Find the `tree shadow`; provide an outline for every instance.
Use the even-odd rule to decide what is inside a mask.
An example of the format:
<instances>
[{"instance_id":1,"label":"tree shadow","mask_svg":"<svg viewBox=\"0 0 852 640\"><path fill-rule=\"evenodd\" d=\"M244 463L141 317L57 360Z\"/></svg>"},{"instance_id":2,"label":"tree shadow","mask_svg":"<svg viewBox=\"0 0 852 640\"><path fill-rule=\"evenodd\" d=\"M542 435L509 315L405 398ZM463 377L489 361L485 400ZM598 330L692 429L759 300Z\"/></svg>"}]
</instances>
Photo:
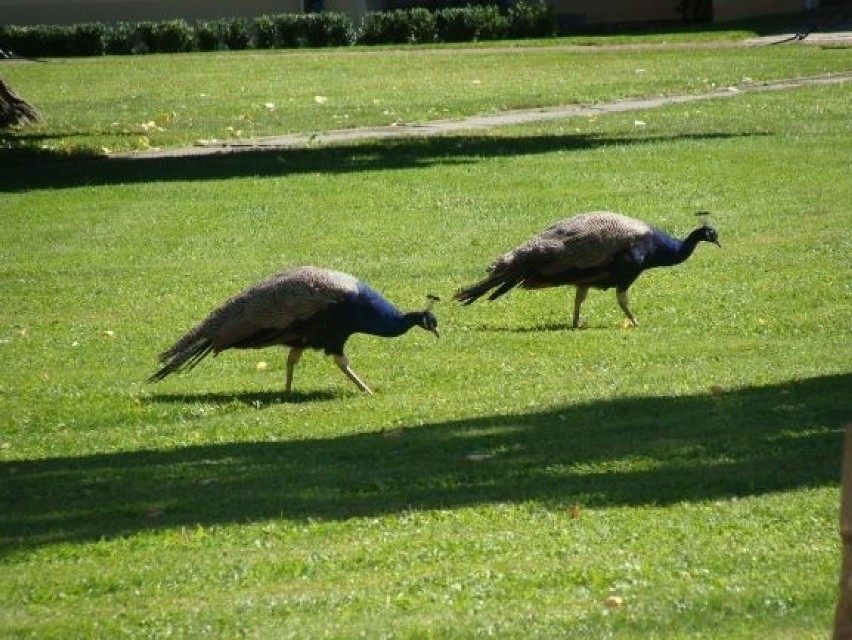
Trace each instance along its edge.
<instances>
[{"instance_id":1,"label":"tree shadow","mask_svg":"<svg viewBox=\"0 0 852 640\"><path fill-rule=\"evenodd\" d=\"M506 137L478 136L441 136L404 138L348 144L293 148L236 148L212 154L171 157L152 156L138 157L81 157L30 147L3 149L4 139L0 133L0 164L7 167L0 174L0 192L14 192L47 188L54 189L134 183L213 180L241 177L276 177L309 173L341 174L368 171L426 168L435 165L477 162L480 158L537 154L598 148L614 145L651 144L661 142L736 138L749 135L766 135L761 133L710 133L662 136L537 135Z\"/></svg>"},{"instance_id":2,"label":"tree shadow","mask_svg":"<svg viewBox=\"0 0 852 640\"><path fill-rule=\"evenodd\" d=\"M278 404L288 404L311 403L336 399L344 394L331 391L321 390L306 391L292 390L287 393L283 391L267 391L224 393L212 392L192 394L152 394L146 397L145 401L150 402L168 404L180 404L203 403L218 405L228 405L237 404L254 407L268 406Z\"/></svg>"},{"instance_id":3,"label":"tree shadow","mask_svg":"<svg viewBox=\"0 0 852 640\"><path fill-rule=\"evenodd\" d=\"M595 507L661 504L722 499L838 484L840 479L842 424L850 418L850 373L705 395L619 399L556 407L521 415L495 415L371 433L282 442L245 442L0 463L0 554L57 542L89 541L163 528L254 521L276 518L333 520L400 512L413 509L456 508L470 505L537 500L558 507L577 503Z\"/></svg>"},{"instance_id":4,"label":"tree shadow","mask_svg":"<svg viewBox=\"0 0 852 640\"><path fill-rule=\"evenodd\" d=\"M524 326L513 326L489 324L480 324L473 327L476 331L500 333L520 333L575 332L598 331L611 331L618 326L612 325L597 324L591 325L584 323L575 329L572 322L567 321L565 322L547 322Z\"/></svg>"}]
</instances>

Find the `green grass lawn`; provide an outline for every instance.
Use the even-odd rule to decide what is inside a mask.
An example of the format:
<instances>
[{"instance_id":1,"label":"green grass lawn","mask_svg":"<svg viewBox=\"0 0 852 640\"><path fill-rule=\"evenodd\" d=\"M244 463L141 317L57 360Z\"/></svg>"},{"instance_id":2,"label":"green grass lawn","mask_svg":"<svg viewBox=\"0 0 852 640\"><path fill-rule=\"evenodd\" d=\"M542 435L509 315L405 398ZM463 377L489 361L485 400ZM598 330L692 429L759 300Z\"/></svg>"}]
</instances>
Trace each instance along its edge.
<instances>
[{"instance_id":1,"label":"green grass lawn","mask_svg":"<svg viewBox=\"0 0 852 640\"><path fill-rule=\"evenodd\" d=\"M578 50L557 44L550 47L440 49L420 47L230 53L50 60L39 63L4 63L0 70L13 87L43 112L44 124L0 136L0 147L26 147L61 153L87 151L96 153L194 145L201 141L224 141L279 134L456 118L511 109L570 104L592 104L628 97L699 93L734 85L851 70L852 50L803 46L737 48L605 49Z\"/></svg>"},{"instance_id":2,"label":"green grass lawn","mask_svg":"<svg viewBox=\"0 0 852 640\"><path fill-rule=\"evenodd\" d=\"M478 134L193 158L130 160L69 159L3 167L0 350L0 637L509 638L825 638L831 625L839 567L838 490L842 429L851 416L852 349L849 342L852 86L841 84L500 129ZM174 73L131 99L109 58L3 68L4 77L49 114L45 126L6 135L10 145L31 134L57 145L77 130L83 147L116 139L100 130L117 104L132 104L121 122L142 122L172 95L194 96L203 84L216 101L185 100L200 128L152 141L165 146L217 131L264 96L270 65L304 59L329 84L293 80L294 119L266 122L264 132L334 128L312 96L344 93L340 60L363 72L367 90L354 87L347 112L367 114L404 87L394 108L415 120L446 108L451 117L511 106L700 90L704 78L721 84L851 69L849 51L778 47L758 50L558 54L577 75L559 75L543 50L466 58L491 97L479 98L425 49L377 55L337 52L160 58ZM439 294L440 341L418 330L394 341L356 335L346 351L377 396L365 397L321 354L306 354L296 373L294 396L282 396L284 350L227 353L155 386L146 384L159 352L225 298L277 269L307 262L350 271L405 308L422 308L427 293ZM514 292L498 301L461 308L448 301L456 287L476 279L493 258L560 217L601 207L622 211L684 236L695 224L694 211L710 209L724 248L703 244L686 264L645 274L631 290L640 328L627 330L612 292L592 292L585 306L586 330L570 331L571 291ZM87 94L42 83L59 68L94 85ZM133 58L126 78L152 75L158 60ZM539 92L519 86L525 56L529 76L541 75ZM399 84L380 75L395 64ZM251 97L230 90L239 77ZM376 112L355 124L381 122Z\"/></svg>"}]
</instances>

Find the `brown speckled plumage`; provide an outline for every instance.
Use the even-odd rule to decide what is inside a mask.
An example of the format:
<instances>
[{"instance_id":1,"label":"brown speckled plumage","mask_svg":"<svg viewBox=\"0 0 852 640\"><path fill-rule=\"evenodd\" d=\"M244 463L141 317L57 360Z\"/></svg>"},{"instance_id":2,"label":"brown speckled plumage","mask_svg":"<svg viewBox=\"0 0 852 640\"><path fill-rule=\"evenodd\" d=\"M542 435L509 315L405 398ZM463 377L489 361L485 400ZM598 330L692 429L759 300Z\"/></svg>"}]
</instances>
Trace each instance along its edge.
<instances>
[{"instance_id":1,"label":"brown speckled plumage","mask_svg":"<svg viewBox=\"0 0 852 640\"><path fill-rule=\"evenodd\" d=\"M191 352L184 361L180 355L192 350L193 346L203 342L206 349L216 353L246 342L261 330L277 329L285 333L281 337L286 339L286 332L295 322L309 318L329 305L340 300L348 293L357 293L358 280L348 274L309 266L304 266L276 274L254 285L229 299L209 314L207 318L191 329L170 348L159 356L162 363L176 357L172 367L161 376L157 374L158 379L182 368L184 362L190 363L192 357ZM194 366L194 361L187 368Z\"/></svg>"},{"instance_id":2,"label":"brown speckled plumage","mask_svg":"<svg viewBox=\"0 0 852 640\"><path fill-rule=\"evenodd\" d=\"M521 274L539 270L546 274L555 273L568 268L580 269L598 266L609 260L614 253L629 248L651 233L651 227L646 223L613 212L588 212L557 222L512 251L498 258L488 269L492 276L513 273Z\"/></svg>"}]
</instances>

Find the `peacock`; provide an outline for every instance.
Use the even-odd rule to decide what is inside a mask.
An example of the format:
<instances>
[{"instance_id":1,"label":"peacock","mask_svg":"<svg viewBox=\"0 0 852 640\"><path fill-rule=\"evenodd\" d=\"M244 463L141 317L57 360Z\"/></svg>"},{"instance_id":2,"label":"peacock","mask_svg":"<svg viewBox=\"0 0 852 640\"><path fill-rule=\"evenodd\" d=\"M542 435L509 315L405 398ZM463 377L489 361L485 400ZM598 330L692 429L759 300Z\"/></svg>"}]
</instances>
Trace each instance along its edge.
<instances>
[{"instance_id":1,"label":"peacock","mask_svg":"<svg viewBox=\"0 0 852 640\"><path fill-rule=\"evenodd\" d=\"M580 326L580 308L590 288L605 289L615 287L617 300L631 325L638 326L638 320L629 308L628 289L646 269L676 265L688 259L700 241L711 242L721 247L716 230L705 222L681 241L643 221L608 211L598 211L579 214L555 223L515 249L498 258L488 269L489 276L456 292L454 299L468 305L490 291L489 300L495 300L516 286L526 289L532 289L571 285L576 287L573 318L573 328Z\"/></svg>"},{"instance_id":2,"label":"peacock","mask_svg":"<svg viewBox=\"0 0 852 640\"><path fill-rule=\"evenodd\" d=\"M311 266L300 266L274 275L254 285L222 304L160 356L161 368L149 378L149 382L159 381L171 374L183 370L190 370L211 352L215 355L229 349L261 348L274 345L289 347L286 369L285 392L292 390L293 372L305 349L320 349L332 356L339 369L363 392L372 395L372 391L352 369L344 351L344 344L353 333L362 333L385 337L400 336L416 325L439 337L437 320L430 308L438 297L430 295L426 310L403 313L373 288L349 274Z\"/></svg>"}]
</instances>

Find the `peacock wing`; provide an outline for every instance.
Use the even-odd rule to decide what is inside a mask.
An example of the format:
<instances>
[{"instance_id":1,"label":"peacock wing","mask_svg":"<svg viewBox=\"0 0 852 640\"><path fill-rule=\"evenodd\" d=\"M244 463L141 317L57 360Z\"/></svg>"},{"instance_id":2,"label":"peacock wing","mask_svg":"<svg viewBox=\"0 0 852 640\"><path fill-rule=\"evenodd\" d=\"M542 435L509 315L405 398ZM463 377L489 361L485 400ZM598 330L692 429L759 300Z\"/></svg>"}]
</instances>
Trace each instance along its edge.
<instances>
[{"instance_id":1,"label":"peacock wing","mask_svg":"<svg viewBox=\"0 0 852 640\"><path fill-rule=\"evenodd\" d=\"M251 337L259 332L277 331L282 337L293 324L310 318L330 305L342 300L346 295L357 291L358 281L348 274L312 267L298 267L272 276L230 299L210 316L216 315L217 333L216 347L218 351L229 346L250 342Z\"/></svg>"},{"instance_id":2,"label":"peacock wing","mask_svg":"<svg viewBox=\"0 0 852 640\"><path fill-rule=\"evenodd\" d=\"M589 212L556 223L540 234L553 244L557 244L558 248L551 253L551 260L539 270L542 274L551 275L567 270L592 268L606 264L617 254L634 246L652 232L651 226L641 221L611 212Z\"/></svg>"}]
</instances>

